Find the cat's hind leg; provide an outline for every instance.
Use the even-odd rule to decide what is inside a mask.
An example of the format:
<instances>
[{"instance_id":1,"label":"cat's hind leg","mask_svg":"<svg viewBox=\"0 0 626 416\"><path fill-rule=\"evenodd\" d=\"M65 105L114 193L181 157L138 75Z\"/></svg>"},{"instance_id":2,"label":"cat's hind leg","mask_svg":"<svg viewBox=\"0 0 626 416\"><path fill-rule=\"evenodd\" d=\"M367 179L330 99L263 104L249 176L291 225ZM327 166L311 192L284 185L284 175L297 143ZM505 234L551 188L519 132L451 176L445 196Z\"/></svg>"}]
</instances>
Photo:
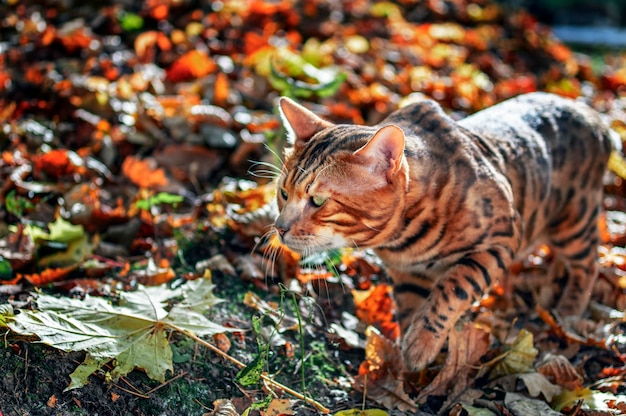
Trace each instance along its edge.
<instances>
[{"instance_id":1,"label":"cat's hind leg","mask_svg":"<svg viewBox=\"0 0 626 416\"><path fill-rule=\"evenodd\" d=\"M572 316L581 315L587 307L598 272L597 257L597 249L599 241L598 219L601 207L602 192L600 190L586 193L580 192L577 198L573 198L557 218L550 223L549 232L550 245L555 253L555 263L560 267L553 267L557 275L550 277L566 282L557 305L558 312L565 316Z\"/></svg>"}]
</instances>

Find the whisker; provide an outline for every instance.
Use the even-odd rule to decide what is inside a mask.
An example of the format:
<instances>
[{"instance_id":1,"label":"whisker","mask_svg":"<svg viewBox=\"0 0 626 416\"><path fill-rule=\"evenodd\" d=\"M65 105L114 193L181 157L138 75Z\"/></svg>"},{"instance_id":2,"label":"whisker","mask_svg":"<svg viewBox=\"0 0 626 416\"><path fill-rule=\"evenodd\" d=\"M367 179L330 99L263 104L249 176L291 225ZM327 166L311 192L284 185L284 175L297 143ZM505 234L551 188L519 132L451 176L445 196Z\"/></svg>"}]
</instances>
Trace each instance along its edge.
<instances>
[{"instance_id":1,"label":"whisker","mask_svg":"<svg viewBox=\"0 0 626 416\"><path fill-rule=\"evenodd\" d=\"M324 167L320 169L319 170L316 174L314 180L314 181L317 180L317 179L322 172L332 166L329 164Z\"/></svg>"},{"instance_id":2,"label":"whisker","mask_svg":"<svg viewBox=\"0 0 626 416\"><path fill-rule=\"evenodd\" d=\"M382 230L373 227L365 223L362 224L364 225L368 228L374 231L379 232Z\"/></svg>"},{"instance_id":3,"label":"whisker","mask_svg":"<svg viewBox=\"0 0 626 416\"><path fill-rule=\"evenodd\" d=\"M264 146L276 159L276 160L280 162L281 164L281 166L284 162L282 158L277 152L277 151L270 146L269 145L268 143L265 143Z\"/></svg>"},{"instance_id":4,"label":"whisker","mask_svg":"<svg viewBox=\"0 0 626 416\"><path fill-rule=\"evenodd\" d=\"M252 164L248 170L248 174L256 177L267 178L273 179L282 173L282 169L279 167L269 162L261 161L247 160ZM261 167L264 169L256 169Z\"/></svg>"},{"instance_id":5,"label":"whisker","mask_svg":"<svg viewBox=\"0 0 626 416\"><path fill-rule=\"evenodd\" d=\"M253 171L249 169L247 173L254 177L266 179L273 179L280 175L275 172L267 170L257 170Z\"/></svg>"}]
</instances>

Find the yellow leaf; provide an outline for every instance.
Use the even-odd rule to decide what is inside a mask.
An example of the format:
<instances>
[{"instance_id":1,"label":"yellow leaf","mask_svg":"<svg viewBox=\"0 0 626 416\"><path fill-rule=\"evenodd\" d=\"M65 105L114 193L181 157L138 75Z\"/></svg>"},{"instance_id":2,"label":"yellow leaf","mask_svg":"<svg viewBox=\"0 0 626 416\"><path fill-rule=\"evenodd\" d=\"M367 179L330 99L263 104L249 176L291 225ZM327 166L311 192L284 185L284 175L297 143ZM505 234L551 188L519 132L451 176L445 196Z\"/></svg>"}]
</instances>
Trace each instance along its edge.
<instances>
[{"instance_id":1,"label":"yellow leaf","mask_svg":"<svg viewBox=\"0 0 626 416\"><path fill-rule=\"evenodd\" d=\"M561 394L555 397L553 402L551 402L551 406L558 411L573 405L581 399L584 403L583 408L597 410L611 410L607 402L619 401L623 402L626 400L622 397L609 393L593 390L587 387L582 389L569 390L565 389Z\"/></svg>"},{"instance_id":2,"label":"yellow leaf","mask_svg":"<svg viewBox=\"0 0 626 416\"><path fill-rule=\"evenodd\" d=\"M515 340L513 344L507 352L502 355L501 361L496 364L492 372L492 379L504 375L531 372L533 369L533 363L539 351L533 345L533 334L523 329L522 329Z\"/></svg>"}]
</instances>

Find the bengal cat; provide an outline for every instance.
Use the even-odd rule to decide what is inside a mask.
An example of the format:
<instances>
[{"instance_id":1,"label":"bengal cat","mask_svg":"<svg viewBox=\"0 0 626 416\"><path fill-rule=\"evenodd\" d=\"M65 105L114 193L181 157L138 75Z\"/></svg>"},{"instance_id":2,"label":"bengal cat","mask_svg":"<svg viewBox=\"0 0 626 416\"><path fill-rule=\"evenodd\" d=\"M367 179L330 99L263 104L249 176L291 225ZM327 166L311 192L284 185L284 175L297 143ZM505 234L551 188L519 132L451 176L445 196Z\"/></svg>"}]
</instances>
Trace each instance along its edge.
<instances>
[{"instance_id":1,"label":"bengal cat","mask_svg":"<svg viewBox=\"0 0 626 416\"><path fill-rule=\"evenodd\" d=\"M555 268L567 282L556 308L565 316L581 314L586 308L597 273L598 218L603 193L602 178L611 150L610 132L593 110L578 102L545 93L532 93L509 100L455 123L434 101L424 100L397 110L376 126L334 125L289 99L283 97L278 105L293 146L286 154L276 193L280 212L274 227L282 242L290 248L304 254L342 247L372 248L381 259L388 275L392 278L402 333L402 349L407 369L421 370L435 358L458 319L473 303L482 297L494 281L501 279L515 258L540 243L550 245L562 267Z\"/></svg>"}]
</instances>

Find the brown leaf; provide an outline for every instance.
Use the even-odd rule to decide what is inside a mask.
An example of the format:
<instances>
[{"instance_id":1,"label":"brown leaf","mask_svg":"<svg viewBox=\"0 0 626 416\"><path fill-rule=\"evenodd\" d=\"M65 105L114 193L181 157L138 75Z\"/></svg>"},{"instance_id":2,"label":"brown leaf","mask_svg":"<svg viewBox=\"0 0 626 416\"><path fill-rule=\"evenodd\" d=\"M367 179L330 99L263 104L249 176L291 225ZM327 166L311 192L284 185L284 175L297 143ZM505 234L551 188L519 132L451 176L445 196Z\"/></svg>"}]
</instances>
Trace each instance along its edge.
<instances>
[{"instance_id":1,"label":"brown leaf","mask_svg":"<svg viewBox=\"0 0 626 416\"><path fill-rule=\"evenodd\" d=\"M583 378L576 370L569 360L564 355L558 355L548 354L544 359L542 363L537 367L537 371L545 376L553 383L564 387L569 390L583 389Z\"/></svg>"},{"instance_id":2,"label":"brown leaf","mask_svg":"<svg viewBox=\"0 0 626 416\"><path fill-rule=\"evenodd\" d=\"M230 400L226 399L218 399L213 402L214 410L206 414L206 416L240 416L236 409L234 405Z\"/></svg>"},{"instance_id":3,"label":"brown leaf","mask_svg":"<svg viewBox=\"0 0 626 416\"><path fill-rule=\"evenodd\" d=\"M294 415L295 413L292 407L294 403L294 401L286 399L273 399L264 413L267 416L283 416Z\"/></svg>"},{"instance_id":4,"label":"brown leaf","mask_svg":"<svg viewBox=\"0 0 626 416\"><path fill-rule=\"evenodd\" d=\"M173 144L165 147L161 150L154 152L153 157L161 167L168 169L177 180L186 182L191 181L206 181L209 177L222 163L222 156L217 152L202 146L198 146Z\"/></svg>"},{"instance_id":5,"label":"brown leaf","mask_svg":"<svg viewBox=\"0 0 626 416\"><path fill-rule=\"evenodd\" d=\"M213 341L219 350L220 350L225 353L226 353L230 350L231 346L231 342L229 338L223 333L218 333L213 336Z\"/></svg>"},{"instance_id":6,"label":"brown leaf","mask_svg":"<svg viewBox=\"0 0 626 416\"><path fill-rule=\"evenodd\" d=\"M402 357L398 345L383 336L374 328L370 326L366 330L367 339L366 352L366 359L359 368L359 374L355 379L353 387L364 394L368 398L375 401L389 409L397 408L402 411L417 411L417 407L414 401L405 393L402 375L404 368Z\"/></svg>"},{"instance_id":7,"label":"brown leaf","mask_svg":"<svg viewBox=\"0 0 626 416\"><path fill-rule=\"evenodd\" d=\"M456 397L472 384L481 357L488 351L489 345L489 333L474 324L466 323L460 332L454 330L450 332L448 343L448 353L446 360L442 369L432 382L425 389L421 391L418 397L418 401L422 402L428 395L446 395L450 397Z\"/></svg>"},{"instance_id":8,"label":"brown leaf","mask_svg":"<svg viewBox=\"0 0 626 416\"><path fill-rule=\"evenodd\" d=\"M555 396L561 393L562 388L550 382L543 374L535 372L528 373L520 374L517 376L525 385L531 397L539 397L540 393L544 397L546 401L551 402Z\"/></svg>"}]
</instances>

